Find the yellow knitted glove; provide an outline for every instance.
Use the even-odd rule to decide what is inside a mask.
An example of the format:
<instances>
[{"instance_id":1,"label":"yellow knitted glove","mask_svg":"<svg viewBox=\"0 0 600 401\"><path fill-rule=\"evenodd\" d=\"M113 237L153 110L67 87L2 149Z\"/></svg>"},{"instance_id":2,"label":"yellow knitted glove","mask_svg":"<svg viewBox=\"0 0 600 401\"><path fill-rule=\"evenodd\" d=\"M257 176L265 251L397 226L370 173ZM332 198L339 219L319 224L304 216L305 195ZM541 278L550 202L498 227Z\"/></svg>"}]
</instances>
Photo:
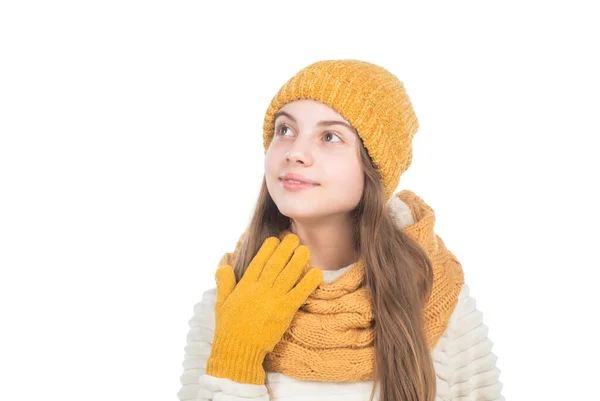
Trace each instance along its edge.
<instances>
[{"instance_id":1,"label":"yellow knitted glove","mask_svg":"<svg viewBox=\"0 0 600 401\"><path fill-rule=\"evenodd\" d=\"M206 373L213 376L227 378L240 383L264 384L266 374L262 365L266 354L272 351L289 326L295 313L322 281L323 273L319 268L312 268L296 286L300 276L310 257L310 251L305 245L299 245L298 235L288 233L281 241L276 237L270 237L265 240L237 285L233 268L228 265L221 266L216 270L217 296L215 308L215 330L211 353L207 362Z\"/></svg>"}]
</instances>

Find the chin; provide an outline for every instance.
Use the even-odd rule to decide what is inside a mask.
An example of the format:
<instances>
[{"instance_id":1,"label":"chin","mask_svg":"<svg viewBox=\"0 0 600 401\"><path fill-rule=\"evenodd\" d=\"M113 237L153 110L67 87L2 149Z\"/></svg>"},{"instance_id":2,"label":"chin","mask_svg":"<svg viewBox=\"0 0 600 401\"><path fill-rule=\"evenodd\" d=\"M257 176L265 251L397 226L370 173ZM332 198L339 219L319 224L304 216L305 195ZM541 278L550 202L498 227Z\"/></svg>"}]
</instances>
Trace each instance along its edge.
<instances>
[{"instance_id":1,"label":"chin","mask_svg":"<svg viewBox=\"0 0 600 401\"><path fill-rule=\"evenodd\" d=\"M309 206L305 204L301 205L296 204L296 205L286 202L278 202L277 206L281 214L293 219L297 218L314 216L314 209Z\"/></svg>"},{"instance_id":2,"label":"chin","mask_svg":"<svg viewBox=\"0 0 600 401\"><path fill-rule=\"evenodd\" d=\"M300 202L292 200L287 200L276 202L277 208L281 214L293 220L300 222L308 222L321 219L328 214L328 210L323 210L322 205L317 202L316 203L310 202Z\"/></svg>"}]
</instances>

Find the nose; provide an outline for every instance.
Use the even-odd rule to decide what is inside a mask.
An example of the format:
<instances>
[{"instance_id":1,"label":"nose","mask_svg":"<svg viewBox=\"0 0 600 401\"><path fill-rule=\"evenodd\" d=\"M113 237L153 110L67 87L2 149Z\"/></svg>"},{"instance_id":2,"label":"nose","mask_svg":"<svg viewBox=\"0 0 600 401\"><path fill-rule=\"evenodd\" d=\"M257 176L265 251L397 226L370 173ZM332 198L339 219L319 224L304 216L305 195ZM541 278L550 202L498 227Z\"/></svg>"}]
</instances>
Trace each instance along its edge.
<instances>
[{"instance_id":1,"label":"nose","mask_svg":"<svg viewBox=\"0 0 600 401\"><path fill-rule=\"evenodd\" d=\"M309 165L313 163L312 151L310 148L309 140L296 139L286 154L286 161L300 164Z\"/></svg>"}]
</instances>

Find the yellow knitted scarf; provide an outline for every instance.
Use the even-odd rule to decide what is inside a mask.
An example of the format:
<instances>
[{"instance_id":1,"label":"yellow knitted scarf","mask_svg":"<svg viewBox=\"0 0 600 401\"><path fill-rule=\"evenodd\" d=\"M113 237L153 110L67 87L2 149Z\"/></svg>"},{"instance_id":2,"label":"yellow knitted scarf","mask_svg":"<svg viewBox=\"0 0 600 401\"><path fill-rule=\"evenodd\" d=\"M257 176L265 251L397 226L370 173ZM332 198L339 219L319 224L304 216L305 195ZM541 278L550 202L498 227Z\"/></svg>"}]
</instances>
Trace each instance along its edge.
<instances>
[{"instance_id":1,"label":"yellow knitted scarf","mask_svg":"<svg viewBox=\"0 0 600 401\"><path fill-rule=\"evenodd\" d=\"M280 372L297 379L336 382L372 380L375 354L374 341L374 318L370 296L363 282L366 267L361 258L332 283L321 283L295 315L287 331L271 353L267 354L263 366L267 372ZM443 241L434 231L435 216L433 209L411 191L403 190L394 195L409 207L414 223L400 228L421 245L433 263L434 281L431 295L425 307L425 332L429 348L433 349L447 327L449 319L458 300L458 296L464 281L462 266L455 256L447 249ZM242 240L242 234L234 252L225 254L218 265L226 263L233 265ZM309 263L305 269L305 273L313 266ZM281 239L289 231L281 232Z\"/></svg>"}]
</instances>

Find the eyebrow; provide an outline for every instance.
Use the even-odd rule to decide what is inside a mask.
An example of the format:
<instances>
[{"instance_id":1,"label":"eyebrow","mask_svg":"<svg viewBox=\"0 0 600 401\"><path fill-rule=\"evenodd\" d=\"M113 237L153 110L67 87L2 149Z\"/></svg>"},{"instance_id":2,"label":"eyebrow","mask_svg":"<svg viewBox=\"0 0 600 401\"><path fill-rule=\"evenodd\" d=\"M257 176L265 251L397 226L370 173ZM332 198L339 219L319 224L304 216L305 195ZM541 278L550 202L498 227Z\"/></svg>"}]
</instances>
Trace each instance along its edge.
<instances>
[{"instance_id":1,"label":"eyebrow","mask_svg":"<svg viewBox=\"0 0 600 401\"><path fill-rule=\"evenodd\" d=\"M336 125L336 124L345 126L346 127L353 132L355 132L355 128L348 124L342 121L332 120L322 120L316 125L319 126L323 126ZM275 114L274 118L274 122L279 116L284 116L288 118L294 122L295 123L297 123L297 120L290 114L284 111L279 111Z\"/></svg>"}]
</instances>

